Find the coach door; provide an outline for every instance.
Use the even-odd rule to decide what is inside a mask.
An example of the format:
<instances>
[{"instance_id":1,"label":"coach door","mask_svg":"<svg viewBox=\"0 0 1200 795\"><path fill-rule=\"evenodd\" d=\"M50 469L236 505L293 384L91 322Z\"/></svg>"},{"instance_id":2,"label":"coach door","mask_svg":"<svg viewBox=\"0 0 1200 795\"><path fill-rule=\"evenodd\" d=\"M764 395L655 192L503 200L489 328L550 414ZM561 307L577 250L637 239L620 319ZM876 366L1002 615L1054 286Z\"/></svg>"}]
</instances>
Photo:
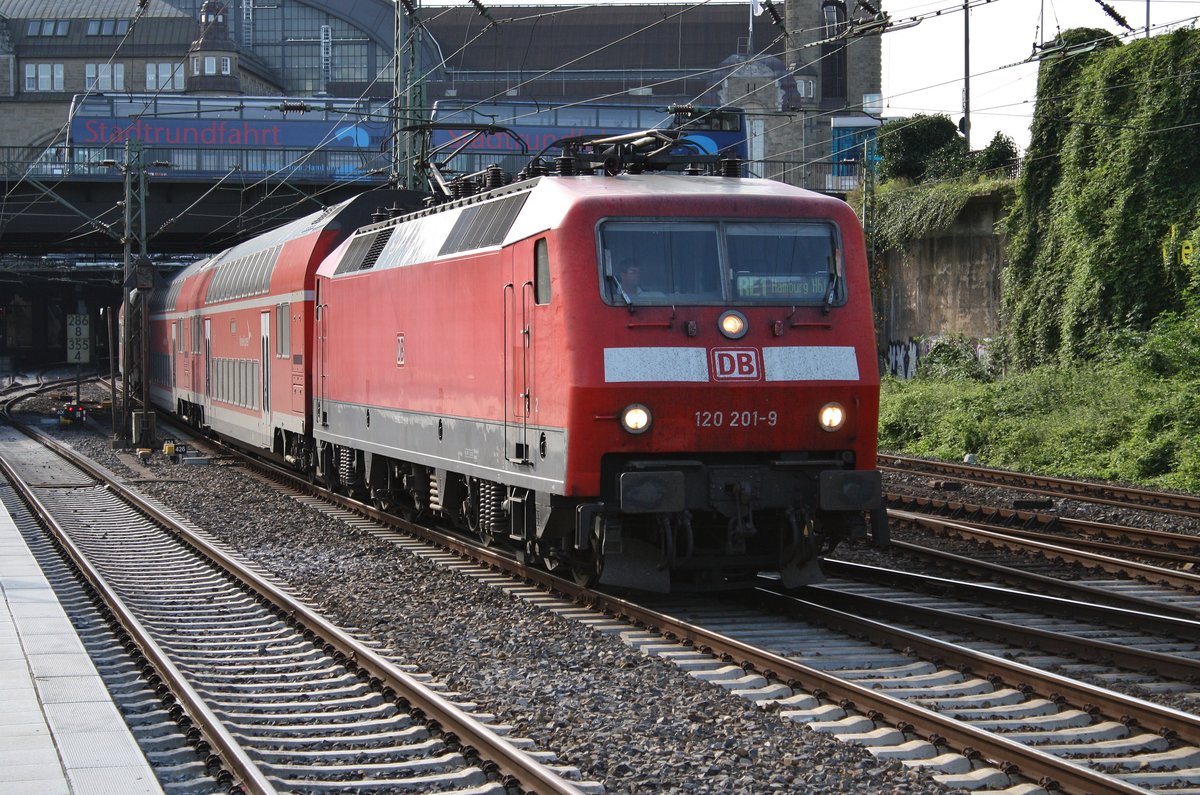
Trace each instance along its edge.
<instances>
[{"instance_id":1,"label":"coach door","mask_svg":"<svg viewBox=\"0 0 1200 795\"><path fill-rule=\"evenodd\" d=\"M260 360L262 411L269 427L270 423L271 397L271 312L260 312L260 337L261 341Z\"/></svg>"},{"instance_id":2,"label":"coach door","mask_svg":"<svg viewBox=\"0 0 1200 795\"><path fill-rule=\"evenodd\" d=\"M203 321L203 330L204 334L203 343L204 367L204 392L206 399L205 404L211 406L212 386L212 360L211 337L211 319L205 318Z\"/></svg>"},{"instance_id":3,"label":"coach door","mask_svg":"<svg viewBox=\"0 0 1200 795\"><path fill-rule=\"evenodd\" d=\"M326 426L324 406L327 360L326 347L328 333L329 309L322 304L322 280L317 278L314 305L315 318L316 360L314 375L316 382L314 388L316 395L316 403L313 418L313 425Z\"/></svg>"},{"instance_id":4,"label":"coach door","mask_svg":"<svg viewBox=\"0 0 1200 795\"><path fill-rule=\"evenodd\" d=\"M505 423L505 448L507 460L514 463L526 464L530 462L528 427L532 399L530 386L531 378L532 306L534 302L533 263L528 251L509 249L505 253L510 259L512 278L504 287L504 315Z\"/></svg>"}]
</instances>

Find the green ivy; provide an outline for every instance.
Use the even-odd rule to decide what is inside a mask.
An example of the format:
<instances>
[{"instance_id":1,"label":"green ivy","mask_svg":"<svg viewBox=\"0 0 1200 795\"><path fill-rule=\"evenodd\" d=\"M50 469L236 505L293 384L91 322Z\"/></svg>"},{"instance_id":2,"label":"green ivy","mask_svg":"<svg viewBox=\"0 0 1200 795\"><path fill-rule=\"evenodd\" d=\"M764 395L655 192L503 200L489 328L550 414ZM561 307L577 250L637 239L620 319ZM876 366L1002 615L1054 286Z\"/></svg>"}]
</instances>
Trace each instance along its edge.
<instances>
[{"instance_id":1,"label":"green ivy","mask_svg":"<svg viewBox=\"0 0 1200 795\"><path fill-rule=\"evenodd\" d=\"M1000 193L1006 197L1011 195L1013 181L1000 175L984 179L968 176L959 179L913 185L903 181L888 182L880 186L876 198L875 242L879 250L893 249L901 250L911 241L951 227L971 197Z\"/></svg>"},{"instance_id":2,"label":"green ivy","mask_svg":"<svg viewBox=\"0 0 1200 795\"><path fill-rule=\"evenodd\" d=\"M1185 262L1185 241L1195 250L1200 231L1200 152L1194 125L1200 114L1200 30L1182 30L1121 45L1104 31L1085 29L1066 32L1061 41L1067 56L1042 62L1031 140L1007 226L1009 240L1008 263L1002 281L1008 360L1023 368L1043 363L1093 360L1123 330L1146 330L1162 312L1200 310L1200 267L1195 254ZM1098 44L1087 54L1070 54L1085 41Z\"/></svg>"}]
</instances>

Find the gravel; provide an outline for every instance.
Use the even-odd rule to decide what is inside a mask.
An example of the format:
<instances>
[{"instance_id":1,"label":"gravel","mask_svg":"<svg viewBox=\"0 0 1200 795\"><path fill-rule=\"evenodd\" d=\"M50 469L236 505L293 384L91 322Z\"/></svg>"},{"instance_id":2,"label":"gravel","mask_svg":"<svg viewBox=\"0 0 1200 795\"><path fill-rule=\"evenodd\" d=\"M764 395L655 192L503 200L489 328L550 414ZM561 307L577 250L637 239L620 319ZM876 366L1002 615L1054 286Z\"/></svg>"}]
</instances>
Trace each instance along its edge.
<instances>
[{"instance_id":1,"label":"gravel","mask_svg":"<svg viewBox=\"0 0 1200 795\"><path fill-rule=\"evenodd\" d=\"M601 781L610 793L672 792L941 793L953 791L898 762L877 760L864 750L823 735L690 676L667 662L633 651L622 642L417 557L305 507L231 466L176 466L155 457L148 466L131 469L110 452L107 437L72 427L61 435L106 467L135 479L165 478L137 485L275 576L342 626L354 627L383 644L388 653L434 676L521 735L533 739L538 749L553 751L561 764L578 766L584 779ZM50 405L30 406L47 416Z\"/></svg>"}]
</instances>

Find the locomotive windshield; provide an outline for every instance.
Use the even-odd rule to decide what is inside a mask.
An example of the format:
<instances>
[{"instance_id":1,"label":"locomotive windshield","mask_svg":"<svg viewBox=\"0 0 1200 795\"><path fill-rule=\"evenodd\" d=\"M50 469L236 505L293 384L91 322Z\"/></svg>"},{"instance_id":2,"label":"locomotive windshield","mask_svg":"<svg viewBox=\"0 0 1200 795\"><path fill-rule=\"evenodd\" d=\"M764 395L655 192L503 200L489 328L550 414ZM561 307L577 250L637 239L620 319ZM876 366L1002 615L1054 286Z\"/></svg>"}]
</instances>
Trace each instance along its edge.
<instances>
[{"instance_id":1,"label":"locomotive windshield","mask_svg":"<svg viewBox=\"0 0 1200 795\"><path fill-rule=\"evenodd\" d=\"M798 305L841 304L845 298L837 230L832 223L784 221L614 220L602 223L599 230L603 293L606 302L615 305L761 304Z\"/></svg>"}]
</instances>

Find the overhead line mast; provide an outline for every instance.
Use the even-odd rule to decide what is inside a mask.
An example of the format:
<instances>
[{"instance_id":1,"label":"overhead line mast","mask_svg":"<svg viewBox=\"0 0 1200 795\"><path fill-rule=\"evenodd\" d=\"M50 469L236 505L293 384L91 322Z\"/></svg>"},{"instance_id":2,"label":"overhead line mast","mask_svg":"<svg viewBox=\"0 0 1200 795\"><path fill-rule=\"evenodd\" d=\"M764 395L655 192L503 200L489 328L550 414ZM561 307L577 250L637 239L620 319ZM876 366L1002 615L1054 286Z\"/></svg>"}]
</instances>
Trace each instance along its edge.
<instances>
[{"instance_id":1,"label":"overhead line mast","mask_svg":"<svg viewBox=\"0 0 1200 795\"><path fill-rule=\"evenodd\" d=\"M400 188L415 189L419 178L416 168L417 151L413 136L400 133L405 127L422 121L419 114L424 105L424 75L419 68L419 44L421 37L421 25L418 15L421 0L397 0L396 5L394 40L394 72L392 107L392 147L391 182Z\"/></svg>"}]
</instances>

